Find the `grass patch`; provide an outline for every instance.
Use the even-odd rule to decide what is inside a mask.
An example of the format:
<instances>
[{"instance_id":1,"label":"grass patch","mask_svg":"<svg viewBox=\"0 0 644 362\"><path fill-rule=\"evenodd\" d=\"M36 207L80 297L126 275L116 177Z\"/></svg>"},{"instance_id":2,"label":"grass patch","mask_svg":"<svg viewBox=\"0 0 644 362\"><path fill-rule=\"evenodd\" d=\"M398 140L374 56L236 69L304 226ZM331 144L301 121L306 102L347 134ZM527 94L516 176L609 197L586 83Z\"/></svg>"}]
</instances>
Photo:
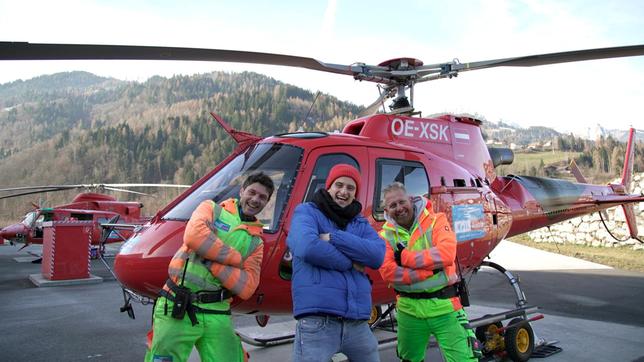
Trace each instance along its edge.
<instances>
[{"instance_id":1,"label":"grass patch","mask_svg":"<svg viewBox=\"0 0 644 362\"><path fill-rule=\"evenodd\" d=\"M614 248L583 246L585 245L546 243L538 243L533 241L526 236L522 235L513 237L507 240L520 244L542 250L573 257L613 267L617 269L641 272L644 272L644 250L634 250L629 247Z\"/></svg>"},{"instance_id":2,"label":"grass patch","mask_svg":"<svg viewBox=\"0 0 644 362\"><path fill-rule=\"evenodd\" d=\"M579 156L582 152L556 151L554 152L549 151L545 152L515 152L515 159L513 163L522 166L526 167L533 166L538 166L541 160L546 164L556 163L561 161L565 161L569 162L574 158Z\"/></svg>"}]
</instances>

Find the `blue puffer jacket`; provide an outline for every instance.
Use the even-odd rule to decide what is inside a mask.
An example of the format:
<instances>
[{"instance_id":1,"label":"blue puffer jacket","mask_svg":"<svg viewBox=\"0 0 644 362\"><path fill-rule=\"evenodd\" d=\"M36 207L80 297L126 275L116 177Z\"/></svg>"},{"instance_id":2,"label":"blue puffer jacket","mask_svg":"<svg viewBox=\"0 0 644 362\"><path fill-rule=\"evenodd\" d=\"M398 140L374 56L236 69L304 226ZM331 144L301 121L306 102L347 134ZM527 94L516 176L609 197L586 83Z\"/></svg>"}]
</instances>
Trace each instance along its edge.
<instances>
[{"instance_id":1,"label":"blue puffer jacket","mask_svg":"<svg viewBox=\"0 0 644 362\"><path fill-rule=\"evenodd\" d=\"M366 274L353 268L353 262L378 270L383 261L385 252L385 243L362 215L356 216L347 226L345 231L340 230L335 224L322 213L314 203L309 202L299 205L295 210L287 240L288 245L293 255L292 295L295 317L311 313L327 313L351 319L366 320L370 318L371 302L371 284ZM318 235L330 232L330 241L321 240Z\"/></svg>"}]
</instances>

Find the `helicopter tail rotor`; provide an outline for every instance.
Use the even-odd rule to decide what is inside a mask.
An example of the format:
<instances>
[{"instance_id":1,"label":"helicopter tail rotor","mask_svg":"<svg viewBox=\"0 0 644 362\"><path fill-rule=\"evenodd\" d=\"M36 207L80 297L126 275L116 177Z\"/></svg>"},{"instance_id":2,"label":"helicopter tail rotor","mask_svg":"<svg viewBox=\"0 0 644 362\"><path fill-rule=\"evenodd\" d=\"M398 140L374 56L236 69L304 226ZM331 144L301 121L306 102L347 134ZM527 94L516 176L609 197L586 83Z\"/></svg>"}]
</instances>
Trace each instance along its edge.
<instances>
[{"instance_id":1,"label":"helicopter tail rotor","mask_svg":"<svg viewBox=\"0 0 644 362\"><path fill-rule=\"evenodd\" d=\"M621 186L627 191L630 187L632 179L633 170L634 152L635 148L633 144L635 132L634 128L630 128L623 169L622 175ZM638 237L638 230L637 221L634 210L634 204L623 204L622 206L629 231L631 237L639 240Z\"/></svg>"}]
</instances>

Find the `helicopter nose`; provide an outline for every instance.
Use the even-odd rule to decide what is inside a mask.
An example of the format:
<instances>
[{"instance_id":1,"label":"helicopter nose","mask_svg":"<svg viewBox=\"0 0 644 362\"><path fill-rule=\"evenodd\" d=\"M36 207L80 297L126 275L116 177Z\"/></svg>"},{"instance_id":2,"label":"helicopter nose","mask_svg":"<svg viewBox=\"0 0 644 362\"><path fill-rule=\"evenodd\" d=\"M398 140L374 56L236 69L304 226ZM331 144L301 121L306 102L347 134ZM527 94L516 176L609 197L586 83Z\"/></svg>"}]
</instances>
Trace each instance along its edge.
<instances>
[{"instance_id":1,"label":"helicopter nose","mask_svg":"<svg viewBox=\"0 0 644 362\"><path fill-rule=\"evenodd\" d=\"M20 224L15 224L6 227L0 230L0 238L6 239L8 240L17 238L19 236L26 235L26 231L24 225Z\"/></svg>"}]
</instances>

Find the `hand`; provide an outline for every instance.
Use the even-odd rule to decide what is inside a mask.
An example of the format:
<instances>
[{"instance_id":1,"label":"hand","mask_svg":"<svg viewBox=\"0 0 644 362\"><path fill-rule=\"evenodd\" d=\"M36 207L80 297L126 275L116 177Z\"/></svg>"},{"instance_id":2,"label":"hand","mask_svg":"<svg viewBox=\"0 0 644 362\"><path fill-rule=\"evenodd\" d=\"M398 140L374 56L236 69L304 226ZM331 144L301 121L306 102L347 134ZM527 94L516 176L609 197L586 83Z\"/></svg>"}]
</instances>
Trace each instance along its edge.
<instances>
[{"instance_id":1,"label":"hand","mask_svg":"<svg viewBox=\"0 0 644 362\"><path fill-rule=\"evenodd\" d=\"M353 262L353 268L360 272L365 272L365 266L359 263Z\"/></svg>"},{"instance_id":2,"label":"hand","mask_svg":"<svg viewBox=\"0 0 644 362\"><path fill-rule=\"evenodd\" d=\"M401 243L400 242L396 244L396 250L394 251L394 255L395 261L398 266L402 266L401 256L402 252L405 248L405 246Z\"/></svg>"},{"instance_id":3,"label":"hand","mask_svg":"<svg viewBox=\"0 0 644 362\"><path fill-rule=\"evenodd\" d=\"M330 241L330 233L324 233L319 235L320 239L326 241Z\"/></svg>"}]
</instances>

